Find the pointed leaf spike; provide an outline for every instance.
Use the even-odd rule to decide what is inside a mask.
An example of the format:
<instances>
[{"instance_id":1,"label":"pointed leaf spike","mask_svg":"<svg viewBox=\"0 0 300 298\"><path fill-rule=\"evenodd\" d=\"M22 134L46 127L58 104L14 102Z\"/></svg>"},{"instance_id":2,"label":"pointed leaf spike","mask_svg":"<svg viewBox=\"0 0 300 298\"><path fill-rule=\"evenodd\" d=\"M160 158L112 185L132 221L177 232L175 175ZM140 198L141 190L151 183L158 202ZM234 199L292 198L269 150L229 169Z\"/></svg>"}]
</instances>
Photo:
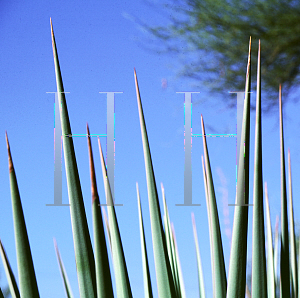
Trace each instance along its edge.
<instances>
[{"instance_id":1,"label":"pointed leaf spike","mask_svg":"<svg viewBox=\"0 0 300 298\"><path fill-rule=\"evenodd\" d=\"M261 81L260 58L260 39L259 41L257 75L256 117L255 148L254 180L253 201L253 223L252 258L252 286L251 297L256 298L267 297L267 284L266 269L265 246L264 220L263 205L263 188L262 165L262 144L261 121Z\"/></svg>"},{"instance_id":2,"label":"pointed leaf spike","mask_svg":"<svg viewBox=\"0 0 300 298\"><path fill-rule=\"evenodd\" d=\"M281 167L281 237L280 266L281 288L281 297L290 297L290 271L289 248L288 222L287 209L287 204L286 183L285 164L284 141L283 125L282 112L282 103L281 84L279 87L279 107L280 129L280 145Z\"/></svg>"},{"instance_id":3,"label":"pointed leaf spike","mask_svg":"<svg viewBox=\"0 0 300 298\"><path fill-rule=\"evenodd\" d=\"M250 36L246 79L245 88L245 96L243 118L239 158L239 163L237 187L236 202L235 208L230 259L228 284L227 295L228 298L237 297L245 297L246 279L247 247L248 215L249 189L249 151L250 129L250 97L251 73L251 38Z\"/></svg>"},{"instance_id":4,"label":"pointed leaf spike","mask_svg":"<svg viewBox=\"0 0 300 298\"><path fill-rule=\"evenodd\" d=\"M132 294L129 279L123 248L122 242L117 219L113 202L112 195L106 168L102 150L100 140L98 136L98 143L100 155L102 174L105 187L107 206L109 226L110 231L111 235L111 243L113 262L114 269L116 282L117 293L117 297L128 298L132 298Z\"/></svg>"},{"instance_id":5,"label":"pointed leaf spike","mask_svg":"<svg viewBox=\"0 0 300 298\"><path fill-rule=\"evenodd\" d=\"M211 213L210 201L209 201L207 185L207 177L204 160L203 156L201 156L202 164L203 175L204 181L205 194L207 209L208 220L209 226L209 231L211 231L212 230ZM215 275L214 270L215 266L214 265L214 259L213 257L214 253L214 248L212 234L213 233L209 232L210 242L211 260L212 273L213 279Z\"/></svg>"},{"instance_id":6,"label":"pointed leaf spike","mask_svg":"<svg viewBox=\"0 0 300 298\"><path fill-rule=\"evenodd\" d=\"M13 298L20 298L20 295L16 280L12 270L10 264L3 246L1 240L0 241L0 252L3 263L5 270L6 276L8 281L10 293L12 297Z\"/></svg>"},{"instance_id":7,"label":"pointed leaf spike","mask_svg":"<svg viewBox=\"0 0 300 298\"><path fill-rule=\"evenodd\" d=\"M70 286L69 282L64 265L62 260L60 254L55 237L54 240L54 244L57 258L59 266L59 267L61 274L63 280L64 286L66 293L67 298L72 298L74 297Z\"/></svg>"},{"instance_id":8,"label":"pointed leaf spike","mask_svg":"<svg viewBox=\"0 0 300 298\"><path fill-rule=\"evenodd\" d=\"M290 234L290 238L289 236L291 248L290 249L291 257L290 255L291 265L291 273L292 293L293 293L292 297L298 297L298 282L297 261L297 256L296 245L295 234L294 217L293 204L292 183L291 166L290 153L290 149L288 149L288 161L289 193L289 212Z\"/></svg>"},{"instance_id":9,"label":"pointed leaf spike","mask_svg":"<svg viewBox=\"0 0 300 298\"><path fill-rule=\"evenodd\" d=\"M203 118L201 114L201 121L203 140L203 146L205 162L206 175L207 189L208 204L209 216L208 214L209 222L210 226L211 224L210 235L212 246L211 250L212 252L212 265L213 281L214 297L226 297L227 283L225 265L224 258L222 241L221 236L219 219L216 201L214 186L211 169L209 156L207 147L205 131Z\"/></svg>"},{"instance_id":10,"label":"pointed leaf spike","mask_svg":"<svg viewBox=\"0 0 300 298\"><path fill-rule=\"evenodd\" d=\"M96 273L97 295L98 298L113 298L113 290L110 270L107 249L105 235L101 210L99 206L100 204L99 195L98 195L94 162L92 150L91 140L89 127L87 123L87 134L89 157L90 170L91 182L92 204L93 225L94 231L95 258Z\"/></svg>"},{"instance_id":11,"label":"pointed leaf spike","mask_svg":"<svg viewBox=\"0 0 300 298\"><path fill-rule=\"evenodd\" d=\"M9 172L10 174L13 170L13 166L11 154L10 147L8 139L7 131L6 133L5 131L6 141L8 153L9 167Z\"/></svg>"},{"instance_id":12,"label":"pointed leaf spike","mask_svg":"<svg viewBox=\"0 0 300 298\"><path fill-rule=\"evenodd\" d=\"M111 195L110 186L107 173L107 169L105 163L104 157L101 145L100 139L98 136L98 144L100 156L101 165L103 177L103 180L105 189L107 205L110 206L114 206L114 203Z\"/></svg>"},{"instance_id":13,"label":"pointed leaf spike","mask_svg":"<svg viewBox=\"0 0 300 298\"><path fill-rule=\"evenodd\" d=\"M39 296L38 288L35 274L33 262L30 247L21 201L15 172L12 159L7 133L6 134L6 138L8 153L8 157L10 177L11 198L12 202L13 215L15 235L15 239L16 247L18 268L20 288L20 293L22 298L38 298Z\"/></svg>"},{"instance_id":14,"label":"pointed leaf spike","mask_svg":"<svg viewBox=\"0 0 300 298\"><path fill-rule=\"evenodd\" d=\"M90 134L89 127L87 123L87 136L89 156L90 171L91 183L92 200L92 204L93 204L95 200L99 199L97 188L96 178L95 171L93 155L92 150ZM99 206L99 201L98 204Z\"/></svg>"},{"instance_id":15,"label":"pointed leaf spike","mask_svg":"<svg viewBox=\"0 0 300 298\"><path fill-rule=\"evenodd\" d=\"M199 290L200 298L205 298L204 278L203 275L202 265L200 252L198 239L196 225L195 220L194 213L191 214L192 218L192 221L194 238L196 250L197 262L198 272L198 276Z\"/></svg>"},{"instance_id":16,"label":"pointed leaf spike","mask_svg":"<svg viewBox=\"0 0 300 298\"><path fill-rule=\"evenodd\" d=\"M71 220L73 236L77 273L80 295L81 298L90 298L97 297L95 266L94 256L86 217L81 187L73 142L71 129L64 90L55 40L52 24L51 21L51 31L53 52L56 78L58 102L59 102L64 154L65 160L65 166L67 179L68 193L70 205Z\"/></svg>"},{"instance_id":17,"label":"pointed leaf spike","mask_svg":"<svg viewBox=\"0 0 300 298\"><path fill-rule=\"evenodd\" d=\"M271 221L269 203L267 188L267 184L265 181L265 194L266 202L265 200L266 212L266 221L267 241L267 252L268 250L267 257L267 276L268 294L268 298L275 298L276 289L275 284L275 280L274 259L274 253L273 249L272 232Z\"/></svg>"},{"instance_id":18,"label":"pointed leaf spike","mask_svg":"<svg viewBox=\"0 0 300 298\"><path fill-rule=\"evenodd\" d=\"M141 205L140 199L140 195L138 185L136 182L136 186L138 205L139 220L140 232L141 245L142 257L143 270L144 284L144 297L147 298L152 298L153 296L151 281L150 274L148 259L146 244L145 237L143 221Z\"/></svg>"},{"instance_id":19,"label":"pointed leaf spike","mask_svg":"<svg viewBox=\"0 0 300 298\"><path fill-rule=\"evenodd\" d=\"M101 207L104 219L105 224L108 237L108 240L110 248L111 255L112 257L112 253L111 238L111 234L108 221L107 214L105 210L104 206Z\"/></svg>"},{"instance_id":20,"label":"pointed leaf spike","mask_svg":"<svg viewBox=\"0 0 300 298\"><path fill-rule=\"evenodd\" d=\"M165 234L165 238L167 247L167 251L171 268L172 276L175 287L176 295L179 296L179 284L178 273L176 269L175 252L173 246L173 242L171 228L170 220L167 205L166 203L165 192L163 185L163 183L161 183L162 196L164 208L164 217L163 215L164 224L165 230L164 228Z\"/></svg>"},{"instance_id":21,"label":"pointed leaf spike","mask_svg":"<svg viewBox=\"0 0 300 298\"><path fill-rule=\"evenodd\" d=\"M179 283L179 291L180 289L179 297L184 298L186 298L186 294L184 282L181 265L179 254L176 237L175 230L173 223L171 223L172 236L174 247L175 257L177 268Z\"/></svg>"},{"instance_id":22,"label":"pointed leaf spike","mask_svg":"<svg viewBox=\"0 0 300 298\"><path fill-rule=\"evenodd\" d=\"M156 274L159 297L176 297L175 287L171 271L163 228L159 203L154 173L148 139L140 95L137 77L135 68L134 73L136 91L138 108L142 139L146 172L148 195L150 213L152 236L154 254Z\"/></svg>"},{"instance_id":23,"label":"pointed leaf spike","mask_svg":"<svg viewBox=\"0 0 300 298\"><path fill-rule=\"evenodd\" d=\"M275 227L274 244L274 268L275 286L276 284L275 288L280 288L280 277L278 273L278 268L279 250L279 244L281 236L280 237L279 226L279 217L277 214L276 219ZM279 270L280 272L280 267Z\"/></svg>"}]
</instances>

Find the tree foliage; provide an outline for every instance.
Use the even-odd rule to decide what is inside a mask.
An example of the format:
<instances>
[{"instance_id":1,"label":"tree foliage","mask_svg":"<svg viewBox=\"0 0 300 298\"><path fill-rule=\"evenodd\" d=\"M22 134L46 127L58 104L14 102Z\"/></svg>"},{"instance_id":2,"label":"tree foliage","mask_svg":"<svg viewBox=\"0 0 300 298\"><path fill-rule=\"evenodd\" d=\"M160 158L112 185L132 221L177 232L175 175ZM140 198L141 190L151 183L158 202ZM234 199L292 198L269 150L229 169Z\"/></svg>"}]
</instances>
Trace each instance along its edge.
<instances>
[{"instance_id":1,"label":"tree foliage","mask_svg":"<svg viewBox=\"0 0 300 298\"><path fill-rule=\"evenodd\" d=\"M279 84L283 84L286 95L299 84L300 58L300 2L291 0L226 0L178 0L164 5L171 22L167 25L154 27L146 25L147 29L159 39L168 52L185 52L187 58L181 73L185 76L191 77L204 83L213 91L243 91L245 83L245 70L247 58L246 54L250 35L252 37L253 53L257 51L258 39L261 39L262 83L263 91L267 92L269 101L267 107L271 106L278 97L278 90ZM253 55L253 76L255 75L256 55ZM185 45L184 50L181 46Z\"/></svg>"}]
</instances>

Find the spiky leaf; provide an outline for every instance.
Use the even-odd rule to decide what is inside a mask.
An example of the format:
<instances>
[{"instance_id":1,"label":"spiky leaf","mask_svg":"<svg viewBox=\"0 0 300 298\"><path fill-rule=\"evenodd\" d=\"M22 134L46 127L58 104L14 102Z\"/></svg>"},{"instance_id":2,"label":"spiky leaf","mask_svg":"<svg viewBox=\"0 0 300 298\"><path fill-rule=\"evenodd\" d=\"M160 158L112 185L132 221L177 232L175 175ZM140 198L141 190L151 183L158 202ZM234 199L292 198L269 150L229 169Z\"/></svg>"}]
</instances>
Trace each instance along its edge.
<instances>
[{"instance_id":1,"label":"spiky leaf","mask_svg":"<svg viewBox=\"0 0 300 298\"><path fill-rule=\"evenodd\" d=\"M266 268L265 245L264 219L263 204L263 186L262 163L262 143L261 120L261 95L260 50L260 39L259 42L258 56L257 77L257 85L256 108L255 147L254 179L253 200L253 227L252 250L252 283L251 298L260 298L267 297L267 285Z\"/></svg>"},{"instance_id":2,"label":"spiky leaf","mask_svg":"<svg viewBox=\"0 0 300 298\"><path fill-rule=\"evenodd\" d=\"M17 255L18 271L19 274L20 292L22 298L38 298L39 294L30 247L24 215L15 172L13 163L9 144L7 135L6 133L6 138L8 154L10 181L11 195L13 211L13 215L15 235L15 239Z\"/></svg>"},{"instance_id":3,"label":"spiky leaf","mask_svg":"<svg viewBox=\"0 0 300 298\"><path fill-rule=\"evenodd\" d=\"M290 254L291 268L291 274L292 292L292 296L293 298L297 298L298 294L298 284L297 259L296 246L295 235L294 218L293 203L292 184L291 165L290 154L290 150L288 150L288 170L289 176L288 174L289 180L289 210L290 232L290 238L289 236L290 244L290 250L291 256Z\"/></svg>"},{"instance_id":4,"label":"spiky leaf","mask_svg":"<svg viewBox=\"0 0 300 298\"><path fill-rule=\"evenodd\" d=\"M136 183L137 196L138 204L139 221L140 233L141 244L142 260L143 267L144 287L144 292L145 298L152 298L153 296L151 281L149 268L147 251L145 238L143 221L141 205L140 196L138 185L138 183Z\"/></svg>"},{"instance_id":5,"label":"spiky leaf","mask_svg":"<svg viewBox=\"0 0 300 298\"><path fill-rule=\"evenodd\" d=\"M267 245L267 253L268 251L267 258L267 276L268 294L268 298L275 298L276 292L275 280L274 259L273 245L272 236L272 231L270 213L269 202L267 188L267 184L265 181L265 188L266 208L266 215Z\"/></svg>"},{"instance_id":6,"label":"spiky leaf","mask_svg":"<svg viewBox=\"0 0 300 298\"><path fill-rule=\"evenodd\" d=\"M95 264L93 252L87 222L84 205L81 187L78 171L75 153L67 107L60 68L55 40L51 19L51 31L53 52L56 78L57 90L60 109L60 115L63 139L63 144L65 164L69 199L73 237L76 263L77 272L80 294L80 298L96 298L97 296L95 268Z\"/></svg>"},{"instance_id":7,"label":"spiky leaf","mask_svg":"<svg viewBox=\"0 0 300 298\"><path fill-rule=\"evenodd\" d=\"M106 243L102 215L100 207L100 202L97 188L95 171L94 162L91 143L90 132L87 124L88 145L90 170L91 181L92 203L93 224L94 232L95 258L96 272L97 294L97 298L113 298L113 292L111 276L108 258L107 248Z\"/></svg>"},{"instance_id":8,"label":"spiky leaf","mask_svg":"<svg viewBox=\"0 0 300 298\"><path fill-rule=\"evenodd\" d=\"M198 274L199 292L200 298L205 298L205 291L203 274L201 258L200 252L198 239L196 225L195 220L194 213L192 213L192 221L194 238L196 250L197 262Z\"/></svg>"},{"instance_id":9,"label":"spiky leaf","mask_svg":"<svg viewBox=\"0 0 300 298\"><path fill-rule=\"evenodd\" d=\"M121 237L118 224L113 200L110 186L106 168L102 150L99 137L98 142L100 154L102 173L105 188L107 205L108 216L109 224L111 239L111 243L113 262L116 280L117 294L117 298L132 298L132 294L130 285L126 263L124 253Z\"/></svg>"},{"instance_id":10,"label":"spiky leaf","mask_svg":"<svg viewBox=\"0 0 300 298\"><path fill-rule=\"evenodd\" d=\"M209 219L210 229L209 231L212 243L211 253L212 252L211 258L213 259L212 265L213 281L214 297L226 297L227 282L226 275L224 258L222 241L221 236L219 219L217 207L214 187L211 169L209 156L207 146L204 124L203 118L201 114L201 121L203 141L203 146L205 162L205 171L207 194L207 201L209 216L208 214Z\"/></svg>"},{"instance_id":11,"label":"spiky leaf","mask_svg":"<svg viewBox=\"0 0 300 298\"><path fill-rule=\"evenodd\" d=\"M20 294L19 291L15 278L5 251L1 241L0 239L0 250L1 256L5 270L9 286L11 296L13 297L11 298L20 298Z\"/></svg>"},{"instance_id":12,"label":"spiky leaf","mask_svg":"<svg viewBox=\"0 0 300 298\"><path fill-rule=\"evenodd\" d=\"M281 297L286 298L290 298L290 279L289 242L288 228L287 205L286 182L285 165L284 142L283 124L282 113L282 105L281 84L279 90L279 100L280 138L280 149L281 171L281 240L280 263L280 268L281 286L280 290L281 294Z\"/></svg>"},{"instance_id":13,"label":"spiky leaf","mask_svg":"<svg viewBox=\"0 0 300 298\"><path fill-rule=\"evenodd\" d=\"M163 228L159 203L155 179L151 156L148 138L144 116L136 73L135 69L134 71L135 82L140 123L143 147L146 173L148 194L150 214L151 225L154 256L157 282L159 297L164 298L176 297L176 293L167 252L166 243Z\"/></svg>"},{"instance_id":14,"label":"spiky leaf","mask_svg":"<svg viewBox=\"0 0 300 298\"><path fill-rule=\"evenodd\" d=\"M247 250L248 211L249 193L249 150L250 128L250 88L251 68L250 64L251 50L251 39L250 37L248 60L246 77L244 109L239 158L239 164L237 186L236 203L234 217L232 239L230 259L227 295L228 298L240 298L245 296L246 276Z\"/></svg>"},{"instance_id":15,"label":"spiky leaf","mask_svg":"<svg viewBox=\"0 0 300 298\"><path fill-rule=\"evenodd\" d=\"M57 258L59 266L59 267L63 281L64 286L67 298L72 298L74 297L72 291L67 275L63 262L61 258L59 250L55 238L54 239L54 244Z\"/></svg>"}]
</instances>

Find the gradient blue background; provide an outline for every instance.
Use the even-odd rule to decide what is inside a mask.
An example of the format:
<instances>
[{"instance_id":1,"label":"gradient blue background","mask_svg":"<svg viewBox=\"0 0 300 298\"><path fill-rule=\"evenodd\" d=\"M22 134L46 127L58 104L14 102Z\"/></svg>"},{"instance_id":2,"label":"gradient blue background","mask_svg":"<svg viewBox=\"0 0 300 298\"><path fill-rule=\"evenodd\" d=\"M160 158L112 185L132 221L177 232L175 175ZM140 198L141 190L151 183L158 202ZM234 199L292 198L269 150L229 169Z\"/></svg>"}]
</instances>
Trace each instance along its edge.
<instances>
[{"instance_id":1,"label":"gradient blue background","mask_svg":"<svg viewBox=\"0 0 300 298\"><path fill-rule=\"evenodd\" d=\"M106 133L106 95L98 92L113 91L124 92L115 96L115 192L116 202L125 205L116 209L132 290L134 297L143 297L143 282L135 182L139 182L152 281L156 298L157 294L143 154L134 82L133 67L137 70L159 195L161 197L160 182L164 184L171 219L174 223L186 290L187 297L198 297L198 281L195 249L191 221L191 212L195 213L207 295L212 298L212 290L208 225L201 164L202 138L193 138L192 156L193 182L193 202L203 204L199 207L175 207L183 202L184 156L184 96L175 92L198 91L202 93L193 95L193 110L192 121L193 133L200 134L200 115L203 114L207 133L236 133L236 110L227 108L225 102L235 96L227 92L236 90L225 90L217 96L208 96L200 82L196 82L176 76L180 67L179 60L189 59L183 54L161 54L153 48L160 47L135 20L135 16L152 25L167 24L167 19L143 1L85 1L64 2L58 1L2 1L0 5L0 41L1 45L0 66L0 96L2 140L0 144L0 177L1 197L0 220L0 237L6 250L14 272L18 277L15 250L5 134L7 129L24 211L41 298L64 297L64 290L53 245L53 237L56 238L75 297L79 297L69 207L46 207L54 202L54 94L45 93L56 91L49 18L52 18L64 84L69 112L73 134L84 134L87 121L92 134ZM209 138L208 144L215 185L227 271L230 257L230 238L234 209L227 204L235 202L236 168L236 138ZM268 182L272 223L274 228L276 215L280 215L280 177L278 107L263 117L263 154L264 180ZM290 101L284 108L284 122L286 151L291 148L296 223L299 222L298 186L300 157L298 104ZM92 236L91 197L87 142L85 136L74 140L88 222ZM102 176L96 138L93 138L93 147L101 203L105 202ZM254 111L251 115L251 142L250 202L252 202L254 119ZM248 258L250 264L251 256L252 209L249 208L249 235ZM63 161L63 203L68 203L66 180ZM2 263L0 269L2 286L7 284ZM246 69L248 36L245 43L245 54L242 58ZM101 138L102 145L105 150L105 138ZM251 100L255 103L255 92Z\"/></svg>"}]
</instances>

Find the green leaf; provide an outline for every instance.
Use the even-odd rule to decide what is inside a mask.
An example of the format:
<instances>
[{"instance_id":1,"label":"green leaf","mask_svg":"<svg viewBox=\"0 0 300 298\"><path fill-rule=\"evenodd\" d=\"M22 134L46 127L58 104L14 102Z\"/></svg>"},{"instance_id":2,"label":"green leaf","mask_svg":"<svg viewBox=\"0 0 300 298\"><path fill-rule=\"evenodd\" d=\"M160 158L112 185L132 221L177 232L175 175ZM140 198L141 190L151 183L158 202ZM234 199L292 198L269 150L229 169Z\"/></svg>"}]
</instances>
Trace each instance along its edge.
<instances>
[{"instance_id":1,"label":"green leaf","mask_svg":"<svg viewBox=\"0 0 300 298\"><path fill-rule=\"evenodd\" d=\"M180 259L178 249L176 238L175 231L173 223L171 223L172 236L173 246L174 244L175 258L178 275L179 282L180 296L178 297L185 298L186 298L186 295L184 281L182 272Z\"/></svg>"},{"instance_id":2,"label":"green leaf","mask_svg":"<svg viewBox=\"0 0 300 298\"><path fill-rule=\"evenodd\" d=\"M268 196L267 188L267 184L265 181L265 187L266 207L266 215L267 245L267 252L268 250L267 259L267 276L268 294L268 298L275 298L276 296L275 278L274 261L273 245L272 236L272 229L271 225L270 212Z\"/></svg>"},{"instance_id":3,"label":"green leaf","mask_svg":"<svg viewBox=\"0 0 300 298\"><path fill-rule=\"evenodd\" d=\"M100 207L100 202L97 188L95 171L94 162L91 143L90 133L88 125L87 126L89 156L90 171L91 181L92 203L93 224L94 232L95 258L96 272L97 294L97 298L114 298L113 292L111 276L106 243L101 210Z\"/></svg>"},{"instance_id":4,"label":"green leaf","mask_svg":"<svg viewBox=\"0 0 300 298\"><path fill-rule=\"evenodd\" d=\"M165 191L162 182L161 184L162 196L163 200L164 212L164 217L163 215L164 221L165 235L169 260L171 267L174 285L175 285L176 297L182 298L186 298L184 282L182 273L180 261L176 240L174 227L171 222L167 205L165 195Z\"/></svg>"},{"instance_id":5,"label":"green leaf","mask_svg":"<svg viewBox=\"0 0 300 298\"><path fill-rule=\"evenodd\" d=\"M61 121L63 145L65 161L65 165L67 180L68 191L70 206L71 219L75 254L77 272L80 295L81 298L96 298L97 296L95 268L95 263L85 211L81 187L72 137L72 133L68 113L62 79L59 63L56 45L51 19L50 18L53 51L55 68L58 98L60 109L60 117Z\"/></svg>"},{"instance_id":6,"label":"green leaf","mask_svg":"<svg viewBox=\"0 0 300 298\"><path fill-rule=\"evenodd\" d=\"M213 253L214 249L213 244L212 234L210 231L212 230L211 215L212 212L209 210L211 210L209 197L208 195L207 176L204 163L204 159L202 155L201 157L202 165L204 183L205 193L206 203L207 207L207 211L209 227L210 246L211 255L211 259L212 275L214 279L214 265L213 267L214 262Z\"/></svg>"},{"instance_id":7,"label":"green leaf","mask_svg":"<svg viewBox=\"0 0 300 298\"><path fill-rule=\"evenodd\" d=\"M125 258L118 224L115 209L108 177L102 150L99 137L98 138L98 142L100 154L101 165L106 196L107 207L109 224L111 236L111 242L113 262L116 280L117 296L119 298L132 298L132 294L129 280Z\"/></svg>"},{"instance_id":8,"label":"green leaf","mask_svg":"<svg viewBox=\"0 0 300 298\"><path fill-rule=\"evenodd\" d=\"M260 58L260 39L259 42L257 72L257 85L256 108L255 154L254 171L253 207L253 228L252 251L252 283L251 298L258 298L267 297L267 284L266 267L265 244L264 219L263 204L263 186L262 163L262 143L261 120L261 81Z\"/></svg>"},{"instance_id":9,"label":"green leaf","mask_svg":"<svg viewBox=\"0 0 300 298\"><path fill-rule=\"evenodd\" d=\"M170 220L166 202L164 188L162 183L161 182L162 198L163 198L164 214L163 218L164 224L165 237L166 241L168 255L171 268L172 276L175 287L176 295L176 297L180 297L180 290L179 277L176 264L175 255L175 249L173 243Z\"/></svg>"},{"instance_id":10,"label":"green leaf","mask_svg":"<svg viewBox=\"0 0 300 298\"><path fill-rule=\"evenodd\" d=\"M101 207L104 219L106 229L108 237L108 240L110 248L111 256L112 254L111 238L111 233L110 231L109 224L106 212L104 207L103 206Z\"/></svg>"},{"instance_id":11,"label":"green leaf","mask_svg":"<svg viewBox=\"0 0 300 298\"><path fill-rule=\"evenodd\" d=\"M204 120L201 114L201 121L203 141L203 146L205 161L205 175L207 194L207 203L209 215L208 214L209 222L209 230L211 242L212 273L213 275L212 279L213 281L214 297L226 297L226 293L227 283L223 249L220 228L219 218L218 213L214 187L211 169L209 156L207 147L205 131L204 124Z\"/></svg>"},{"instance_id":12,"label":"green leaf","mask_svg":"<svg viewBox=\"0 0 300 298\"><path fill-rule=\"evenodd\" d=\"M162 194L164 210L164 220L165 234L168 253L169 259L171 266L172 274L176 292L178 298L186 298L184 282L182 273L180 261L176 240L175 234L175 230L173 225L171 222L167 205L165 196L165 192L162 182L161 184Z\"/></svg>"},{"instance_id":13,"label":"green leaf","mask_svg":"<svg viewBox=\"0 0 300 298\"><path fill-rule=\"evenodd\" d=\"M281 287L280 289L281 293L281 297L287 298L290 297L290 276L289 253L289 241L288 228L287 205L286 182L285 168L284 139L283 128L282 109L281 86L280 84L279 91L279 108L280 130L280 148L281 170L281 236L280 267Z\"/></svg>"},{"instance_id":14,"label":"green leaf","mask_svg":"<svg viewBox=\"0 0 300 298\"><path fill-rule=\"evenodd\" d=\"M5 251L1 241L0 239L0 250L1 256L3 263L9 286L11 296L13 297L11 298L20 298L20 295L19 291L15 278Z\"/></svg>"},{"instance_id":15,"label":"green leaf","mask_svg":"<svg viewBox=\"0 0 300 298\"><path fill-rule=\"evenodd\" d=\"M280 287L280 282L278 276L278 266L279 248L279 241L281 237L280 235L279 228L279 217L277 214L276 219L275 229L274 246L274 270L275 282L276 288L279 287Z\"/></svg>"},{"instance_id":16,"label":"green leaf","mask_svg":"<svg viewBox=\"0 0 300 298\"><path fill-rule=\"evenodd\" d=\"M141 246L142 258L143 269L144 285L144 297L147 298L152 298L153 296L149 267L148 260L145 237L143 221L141 205L140 199L140 195L138 185L138 183L136 183L137 196L138 204L139 221L140 231Z\"/></svg>"},{"instance_id":17,"label":"green leaf","mask_svg":"<svg viewBox=\"0 0 300 298\"><path fill-rule=\"evenodd\" d=\"M289 176L288 174L289 180L289 209L290 231L290 239L289 237L291 247L290 251L291 255L290 254L291 268L291 272L292 292L292 296L293 298L297 298L298 296L298 285L297 258L296 250L295 231L294 220L293 203L292 184L291 167L290 154L290 150L288 150L288 170Z\"/></svg>"},{"instance_id":18,"label":"green leaf","mask_svg":"<svg viewBox=\"0 0 300 298\"><path fill-rule=\"evenodd\" d=\"M12 201L13 215L16 247L18 268L20 288L20 293L22 298L38 298L39 296L38 288L35 274L33 262L30 247L26 226L17 181L12 159L8 138L6 132L6 140L7 144L8 156L10 179L11 197Z\"/></svg>"},{"instance_id":19,"label":"green leaf","mask_svg":"<svg viewBox=\"0 0 300 298\"><path fill-rule=\"evenodd\" d=\"M143 147L146 173L148 194L151 224L153 247L157 281L158 293L160 298L165 298L176 297L175 287L173 282L171 269L169 261L163 228L159 203L155 179L151 156L145 121L142 106L136 72L134 69L135 82L140 123Z\"/></svg>"},{"instance_id":20,"label":"green leaf","mask_svg":"<svg viewBox=\"0 0 300 298\"><path fill-rule=\"evenodd\" d=\"M247 248L248 211L249 193L249 150L250 128L250 93L251 63L250 65L251 57L251 37L250 37L247 69L245 89L245 97L244 106L243 123L242 127L240 148L237 187L236 202L234 216L233 229L230 258L227 297L234 298L240 298L245 296L246 278Z\"/></svg>"},{"instance_id":21,"label":"green leaf","mask_svg":"<svg viewBox=\"0 0 300 298\"><path fill-rule=\"evenodd\" d=\"M63 281L64 286L66 293L67 298L72 298L74 297L72 291L67 275L63 262L60 255L56 240L55 241L55 238L53 239L57 258L59 266Z\"/></svg>"},{"instance_id":22,"label":"green leaf","mask_svg":"<svg viewBox=\"0 0 300 298\"><path fill-rule=\"evenodd\" d=\"M200 298L205 298L205 291L203 274L201 258L200 252L198 239L196 225L195 220L194 213L192 213L192 220L194 239L195 243L197 260L198 276L199 288L199 292Z\"/></svg>"}]
</instances>

